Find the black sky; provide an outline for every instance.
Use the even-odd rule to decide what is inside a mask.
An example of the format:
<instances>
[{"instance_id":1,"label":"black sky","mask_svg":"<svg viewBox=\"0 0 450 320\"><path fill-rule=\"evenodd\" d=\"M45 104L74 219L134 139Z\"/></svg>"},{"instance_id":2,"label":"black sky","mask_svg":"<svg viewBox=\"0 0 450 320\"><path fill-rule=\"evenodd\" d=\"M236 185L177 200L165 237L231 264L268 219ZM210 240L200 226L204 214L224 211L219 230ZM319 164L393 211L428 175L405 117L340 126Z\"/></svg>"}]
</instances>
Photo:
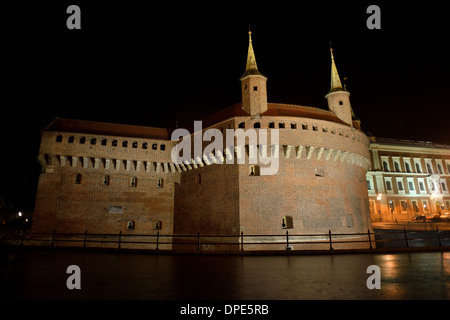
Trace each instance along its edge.
<instances>
[{"instance_id":1,"label":"black sky","mask_svg":"<svg viewBox=\"0 0 450 320\"><path fill-rule=\"evenodd\" d=\"M2 48L5 52L2 91L1 141L2 145L0 193L19 206L32 208L39 171L36 159L39 147L40 131L57 116L81 119L164 127L174 127L177 119L181 127L241 100L239 78L244 73L248 44L248 28L250 23L254 48L259 71L268 77L268 102L290 103L327 109L325 96L330 86L330 64L329 41L333 42L335 58L341 78L348 77L347 84L355 114L362 122L363 131L382 137L427 141L450 144L449 109L450 68L447 15L443 2L416 3L395 1L315 1L311 4L304 1L253 1L247 4L241 1L178 2L108 1L38 2L8 1L2 19L4 35ZM66 26L66 7L77 3L81 9L81 30L68 30ZM372 3L381 7L381 30L368 30L366 9Z\"/></svg>"}]
</instances>

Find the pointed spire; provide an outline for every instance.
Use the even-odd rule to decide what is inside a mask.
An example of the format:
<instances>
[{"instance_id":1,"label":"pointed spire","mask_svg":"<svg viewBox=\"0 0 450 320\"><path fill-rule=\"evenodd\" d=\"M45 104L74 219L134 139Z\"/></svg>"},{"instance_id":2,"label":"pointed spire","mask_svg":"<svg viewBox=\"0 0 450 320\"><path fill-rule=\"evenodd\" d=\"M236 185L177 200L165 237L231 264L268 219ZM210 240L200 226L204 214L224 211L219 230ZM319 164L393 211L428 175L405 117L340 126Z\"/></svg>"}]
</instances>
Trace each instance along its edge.
<instances>
[{"instance_id":1,"label":"pointed spire","mask_svg":"<svg viewBox=\"0 0 450 320\"><path fill-rule=\"evenodd\" d=\"M330 92L338 91L342 91L344 90L338 73L333 54L333 49L330 41L330 46L331 60L332 64L331 65L331 85Z\"/></svg>"},{"instance_id":2,"label":"pointed spire","mask_svg":"<svg viewBox=\"0 0 450 320\"><path fill-rule=\"evenodd\" d=\"M252 33L249 29L248 35L249 33L249 43L247 59L246 68L245 72L242 76L241 79L249 75L262 75L258 70L257 66L254 52L252 44L252 40L251 35Z\"/></svg>"}]
</instances>

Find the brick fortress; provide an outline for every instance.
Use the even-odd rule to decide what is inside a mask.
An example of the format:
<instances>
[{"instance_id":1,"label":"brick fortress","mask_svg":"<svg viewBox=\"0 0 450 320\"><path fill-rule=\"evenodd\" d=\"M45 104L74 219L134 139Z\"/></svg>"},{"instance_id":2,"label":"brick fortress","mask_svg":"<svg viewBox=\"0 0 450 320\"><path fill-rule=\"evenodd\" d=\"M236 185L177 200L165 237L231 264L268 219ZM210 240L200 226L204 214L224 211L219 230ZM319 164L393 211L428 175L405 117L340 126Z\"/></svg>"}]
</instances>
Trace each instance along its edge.
<instances>
[{"instance_id":1,"label":"brick fortress","mask_svg":"<svg viewBox=\"0 0 450 320\"><path fill-rule=\"evenodd\" d=\"M342 86L331 49L331 89L325 96L329 107L328 111L312 107L272 103L267 102L266 77L258 71L250 33L246 69L241 78L242 101L203 119L203 129L216 128L222 132L227 129L279 129L279 144L267 146L280 162L277 175L259 175L260 164L219 164L229 154L216 152L212 158L173 163L170 152L179 141L171 141L171 131L167 129L57 118L42 131L42 139L38 159L43 169L39 179L32 229L33 232L82 232L138 234L191 235L204 234L237 236L228 240L236 244L242 231L246 235L281 235L287 231L293 235L340 233L357 240L358 234L372 231L371 226L366 173L370 166L368 137L360 130L360 123L353 115L349 92ZM283 245L264 245L265 237L249 239L248 249L285 249ZM247 145L232 151L237 158L248 157L250 153L259 151L262 145ZM367 247L368 243L336 244L340 247ZM222 250L228 247L204 244L203 250ZM173 245L169 244L159 248L189 248L178 244L176 238ZM238 249L235 244L228 249Z\"/></svg>"}]
</instances>

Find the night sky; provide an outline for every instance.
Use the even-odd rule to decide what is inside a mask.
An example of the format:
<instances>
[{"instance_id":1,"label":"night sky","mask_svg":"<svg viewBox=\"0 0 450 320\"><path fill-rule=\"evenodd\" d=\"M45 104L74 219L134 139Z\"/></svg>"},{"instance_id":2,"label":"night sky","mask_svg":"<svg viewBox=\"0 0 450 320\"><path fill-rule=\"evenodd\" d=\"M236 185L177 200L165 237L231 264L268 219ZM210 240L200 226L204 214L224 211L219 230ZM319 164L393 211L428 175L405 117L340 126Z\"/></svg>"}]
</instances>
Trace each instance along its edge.
<instances>
[{"instance_id":1,"label":"night sky","mask_svg":"<svg viewBox=\"0 0 450 320\"><path fill-rule=\"evenodd\" d=\"M2 89L0 194L18 208L32 209L39 172L37 161L41 130L57 116L71 118L161 127L188 126L192 121L241 101L239 77L244 73L248 46L248 31L250 23L258 70L267 77L268 102L289 103L327 109L325 95L330 87L330 64L329 41L333 43L335 59L342 80L345 76L353 109L365 132L380 137L427 141L450 145L450 84L449 29L447 11L442 2L437 2L369 1L314 1L312 5L302 1L253 1L243 6L243 1L173 2L125 1L121 2L107 1L58 1L41 3L8 0L2 18L2 51L7 54L2 60ZM79 4L81 11L81 30L68 30L66 26L66 8L71 4ZM372 3L381 7L381 30L369 30L366 26L367 8Z\"/></svg>"}]
</instances>

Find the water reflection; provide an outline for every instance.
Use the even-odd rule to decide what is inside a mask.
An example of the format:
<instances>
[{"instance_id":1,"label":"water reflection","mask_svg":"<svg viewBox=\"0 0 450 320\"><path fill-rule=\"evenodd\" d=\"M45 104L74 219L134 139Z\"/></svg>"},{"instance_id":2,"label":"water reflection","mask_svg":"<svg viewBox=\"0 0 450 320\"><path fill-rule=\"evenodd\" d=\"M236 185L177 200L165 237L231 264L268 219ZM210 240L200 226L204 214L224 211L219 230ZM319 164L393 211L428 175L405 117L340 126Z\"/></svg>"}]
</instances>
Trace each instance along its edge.
<instances>
[{"instance_id":1,"label":"water reflection","mask_svg":"<svg viewBox=\"0 0 450 320\"><path fill-rule=\"evenodd\" d=\"M102 253L25 251L20 254L1 253L0 276L0 287L9 289L0 294L0 298L59 299L144 299L148 300L171 299L258 300L344 299L448 299L450 290L450 253L359 254L355 255L287 256L267 256L250 257L228 256L158 256L139 254L108 254ZM78 264L82 272L82 290L76 291L68 290L65 286L67 265ZM378 265L381 271L381 290L369 290L365 284L369 276L366 272L368 265Z\"/></svg>"}]
</instances>

